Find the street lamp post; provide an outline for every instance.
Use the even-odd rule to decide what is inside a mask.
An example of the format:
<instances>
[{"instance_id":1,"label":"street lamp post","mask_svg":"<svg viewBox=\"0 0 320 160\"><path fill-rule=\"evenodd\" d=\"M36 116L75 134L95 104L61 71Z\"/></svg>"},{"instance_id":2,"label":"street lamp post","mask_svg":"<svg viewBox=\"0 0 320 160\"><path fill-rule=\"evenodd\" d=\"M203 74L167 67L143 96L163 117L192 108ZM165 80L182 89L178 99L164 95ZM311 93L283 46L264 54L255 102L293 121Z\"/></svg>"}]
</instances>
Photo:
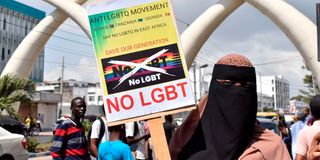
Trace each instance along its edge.
<instances>
[{"instance_id":1,"label":"street lamp post","mask_svg":"<svg viewBox=\"0 0 320 160\"><path fill-rule=\"evenodd\" d=\"M196 61L194 61L193 69L194 83L194 94L195 98L194 96L195 102L196 104L197 102L197 96L196 87L197 89L196 84Z\"/></svg>"},{"instance_id":2,"label":"street lamp post","mask_svg":"<svg viewBox=\"0 0 320 160\"><path fill-rule=\"evenodd\" d=\"M64 74L64 55L62 58L62 69L60 83L60 105L58 111L58 115L57 115L59 119L61 117L62 111L63 96L63 82L64 76L63 78Z\"/></svg>"},{"instance_id":3,"label":"street lamp post","mask_svg":"<svg viewBox=\"0 0 320 160\"><path fill-rule=\"evenodd\" d=\"M202 80L203 84L205 81L204 80L205 78L203 77L210 76L212 80L212 73L206 73L202 75L203 82ZM209 91L204 89L210 89L205 87L207 86L203 86L203 90L205 94L206 93L207 94L208 92ZM207 82L208 87L207 85L208 88L210 85L210 83L211 79L208 84Z\"/></svg>"},{"instance_id":4,"label":"street lamp post","mask_svg":"<svg viewBox=\"0 0 320 160\"><path fill-rule=\"evenodd\" d=\"M202 74L202 70L200 69L208 67L208 64L205 64L200 66L197 65L196 61L195 61L192 66L193 68L193 75L194 91L194 97L196 104L198 99L197 90L197 78L196 74L197 75L196 71L199 66L199 97L200 99L202 96L203 85L202 84L204 80L203 79Z\"/></svg>"},{"instance_id":5,"label":"street lamp post","mask_svg":"<svg viewBox=\"0 0 320 160\"><path fill-rule=\"evenodd\" d=\"M199 82L200 86L199 84L200 88L199 86L200 90L199 88L200 92L199 90L200 94L199 92L200 98L202 97L203 83L204 80L202 76L202 69L208 67L208 64L205 64L199 67Z\"/></svg>"}]
</instances>

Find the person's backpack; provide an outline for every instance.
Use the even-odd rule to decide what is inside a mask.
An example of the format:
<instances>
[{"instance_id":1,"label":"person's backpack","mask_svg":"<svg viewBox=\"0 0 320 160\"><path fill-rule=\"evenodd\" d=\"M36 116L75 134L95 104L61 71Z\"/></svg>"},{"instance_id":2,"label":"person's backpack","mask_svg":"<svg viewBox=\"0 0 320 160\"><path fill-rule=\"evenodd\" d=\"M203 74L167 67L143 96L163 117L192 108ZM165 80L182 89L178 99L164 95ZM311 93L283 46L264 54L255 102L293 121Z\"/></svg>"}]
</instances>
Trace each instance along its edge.
<instances>
[{"instance_id":1,"label":"person's backpack","mask_svg":"<svg viewBox=\"0 0 320 160\"><path fill-rule=\"evenodd\" d=\"M102 138L104 135L106 129L105 124L101 117L96 118L100 121L100 129L98 139L96 146L98 147ZM91 126L88 132L87 138L88 140L88 144L89 150L90 152L90 139L92 130L92 126Z\"/></svg>"}]
</instances>

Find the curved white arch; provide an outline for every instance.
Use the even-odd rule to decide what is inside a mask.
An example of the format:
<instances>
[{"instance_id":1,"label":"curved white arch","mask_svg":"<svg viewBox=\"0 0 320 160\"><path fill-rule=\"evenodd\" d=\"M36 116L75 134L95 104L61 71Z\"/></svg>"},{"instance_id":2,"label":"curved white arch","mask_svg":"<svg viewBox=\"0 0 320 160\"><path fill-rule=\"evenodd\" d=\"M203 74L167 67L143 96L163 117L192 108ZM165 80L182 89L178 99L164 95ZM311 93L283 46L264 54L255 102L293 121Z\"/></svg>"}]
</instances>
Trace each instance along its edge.
<instances>
[{"instance_id":1,"label":"curved white arch","mask_svg":"<svg viewBox=\"0 0 320 160\"><path fill-rule=\"evenodd\" d=\"M19 46L17 47L1 74L1 76L11 73L24 78L28 78L31 72L32 67L44 46L48 40L55 31L69 16L57 8L49 15L39 22L32 30L23 40ZM79 4L83 4L86 0L73 0L74 2Z\"/></svg>"},{"instance_id":2,"label":"curved white arch","mask_svg":"<svg viewBox=\"0 0 320 160\"><path fill-rule=\"evenodd\" d=\"M208 38L213 32L229 15L231 13L235 10L242 4L243 4L243 1L239 0L236 1L232 0L222 0L215 4L209 8L203 13L185 30L181 36L181 41L186 61L188 68L190 68L193 61L199 51Z\"/></svg>"},{"instance_id":3,"label":"curved white arch","mask_svg":"<svg viewBox=\"0 0 320 160\"><path fill-rule=\"evenodd\" d=\"M318 71L320 69L320 65L316 59L316 29L314 24L306 17L286 2L277 0L245 0L248 2L274 21L285 33L292 42L301 53L301 54L306 61L312 72L319 79L320 79ZM208 9L191 24L181 36L182 45L185 55L188 67L189 67L202 46L211 34L227 16L240 6L244 2L239 0L220 0L220 1ZM28 41L35 41L40 40L42 47L35 47L40 49L30 52L34 46L29 45L26 50L23 56L19 55L19 59L25 59L32 58L32 63L26 63L21 60L19 64L15 64L16 68L11 62L16 58L11 58L2 75L8 73L15 73L21 76L27 77L31 72L31 67L35 60L43 46L47 41L49 37L44 38L44 36L28 36L24 39L30 38ZM89 25L85 24L79 22L84 14L69 13L68 7L63 7L58 1L60 0L47 0L59 8L63 8L69 16L73 17L82 28L83 28ZM30 69L25 69L27 72L20 72L21 68L30 68ZM77 3L84 2L87 0L78 0ZM47 28L42 28L42 30L47 32ZM88 29L84 29L89 36L88 32ZM20 45L25 46L26 42ZM38 50L38 54L34 52ZM34 32L29 33L34 35ZM37 26L34 30L39 26ZM21 48L25 48L18 46Z\"/></svg>"},{"instance_id":4,"label":"curved white arch","mask_svg":"<svg viewBox=\"0 0 320 160\"><path fill-rule=\"evenodd\" d=\"M255 7L260 11L271 19L286 35L295 46L303 57L307 64L310 69L317 79L320 79L320 63L316 60L317 46L317 41L316 34L317 36L316 26L306 17L296 9L284 1L280 0L245 0L249 3ZM240 1L221 0L220 2L214 5L197 18L197 20L188 27L182 35L182 45L184 50L187 63L189 67L197 54L203 45L205 41L219 24L227 17L229 13L234 11L236 7L232 5L239 5ZM214 12L212 9L220 8L220 13L218 9L218 13L210 15L209 13ZM222 8L221 3L225 3ZM211 30L207 30L208 27ZM318 83L320 86L320 81Z\"/></svg>"},{"instance_id":5,"label":"curved white arch","mask_svg":"<svg viewBox=\"0 0 320 160\"><path fill-rule=\"evenodd\" d=\"M315 77L320 81L320 64L317 60L317 32L316 25L304 15L296 9L284 1L274 0L245 0L249 3L255 7L265 15L269 17L286 35L295 46L300 53L303 57L306 63ZM317 83L320 85L320 82Z\"/></svg>"},{"instance_id":6,"label":"curved white arch","mask_svg":"<svg viewBox=\"0 0 320 160\"><path fill-rule=\"evenodd\" d=\"M80 5L71 1L69 1L63 0L65 1L59 0L44 0L57 8L58 8L62 10L69 15L71 19L75 21L87 35L89 38L90 39L91 39L91 35L90 28L89 24L87 11Z\"/></svg>"}]
</instances>

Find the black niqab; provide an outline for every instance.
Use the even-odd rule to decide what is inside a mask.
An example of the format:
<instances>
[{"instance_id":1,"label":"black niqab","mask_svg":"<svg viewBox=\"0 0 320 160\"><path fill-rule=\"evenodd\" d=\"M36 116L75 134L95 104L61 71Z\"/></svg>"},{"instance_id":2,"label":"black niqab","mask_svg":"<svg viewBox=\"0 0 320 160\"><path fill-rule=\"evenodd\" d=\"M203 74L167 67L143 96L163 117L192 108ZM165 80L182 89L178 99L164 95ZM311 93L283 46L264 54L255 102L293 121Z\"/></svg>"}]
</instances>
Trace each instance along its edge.
<instances>
[{"instance_id":1,"label":"black niqab","mask_svg":"<svg viewBox=\"0 0 320 160\"><path fill-rule=\"evenodd\" d=\"M213 71L208 98L205 109L196 129L190 139L180 152L178 158L180 160L187 160L185 159L194 160L230 160L239 158L249 144L253 134L254 126L256 119L257 106L256 77L254 67L240 67L218 64L216 64ZM227 80L231 80L235 82L253 82L254 85L244 87L242 86L227 86L217 82L217 79Z\"/></svg>"}]
</instances>

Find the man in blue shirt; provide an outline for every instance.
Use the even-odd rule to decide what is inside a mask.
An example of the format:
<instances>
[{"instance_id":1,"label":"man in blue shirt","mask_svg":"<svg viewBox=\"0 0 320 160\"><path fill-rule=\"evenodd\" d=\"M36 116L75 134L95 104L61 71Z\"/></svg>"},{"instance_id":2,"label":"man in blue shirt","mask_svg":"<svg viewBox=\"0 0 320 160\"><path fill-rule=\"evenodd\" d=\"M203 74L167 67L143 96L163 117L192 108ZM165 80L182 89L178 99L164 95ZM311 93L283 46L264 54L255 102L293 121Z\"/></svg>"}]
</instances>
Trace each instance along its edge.
<instances>
[{"instance_id":1,"label":"man in blue shirt","mask_svg":"<svg viewBox=\"0 0 320 160\"><path fill-rule=\"evenodd\" d=\"M292 154L292 158L295 159L295 147L298 135L298 134L302 128L307 124L304 123L305 117L305 116L303 112L299 112L295 115L297 115L297 122L294 123L291 128L292 143L291 148Z\"/></svg>"},{"instance_id":2,"label":"man in blue shirt","mask_svg":"<svg viewBox=\"0 0 320 160\"><path fill-rule=\"evenodd\" d=\"M110 135L109 139L111 140L100 144L98 151L98 160L134 160L134 159L129 146L121 141L125 138L124 125L119 125L115 126L112 126L108 128Z\"/></svg>"}]
</instances>

